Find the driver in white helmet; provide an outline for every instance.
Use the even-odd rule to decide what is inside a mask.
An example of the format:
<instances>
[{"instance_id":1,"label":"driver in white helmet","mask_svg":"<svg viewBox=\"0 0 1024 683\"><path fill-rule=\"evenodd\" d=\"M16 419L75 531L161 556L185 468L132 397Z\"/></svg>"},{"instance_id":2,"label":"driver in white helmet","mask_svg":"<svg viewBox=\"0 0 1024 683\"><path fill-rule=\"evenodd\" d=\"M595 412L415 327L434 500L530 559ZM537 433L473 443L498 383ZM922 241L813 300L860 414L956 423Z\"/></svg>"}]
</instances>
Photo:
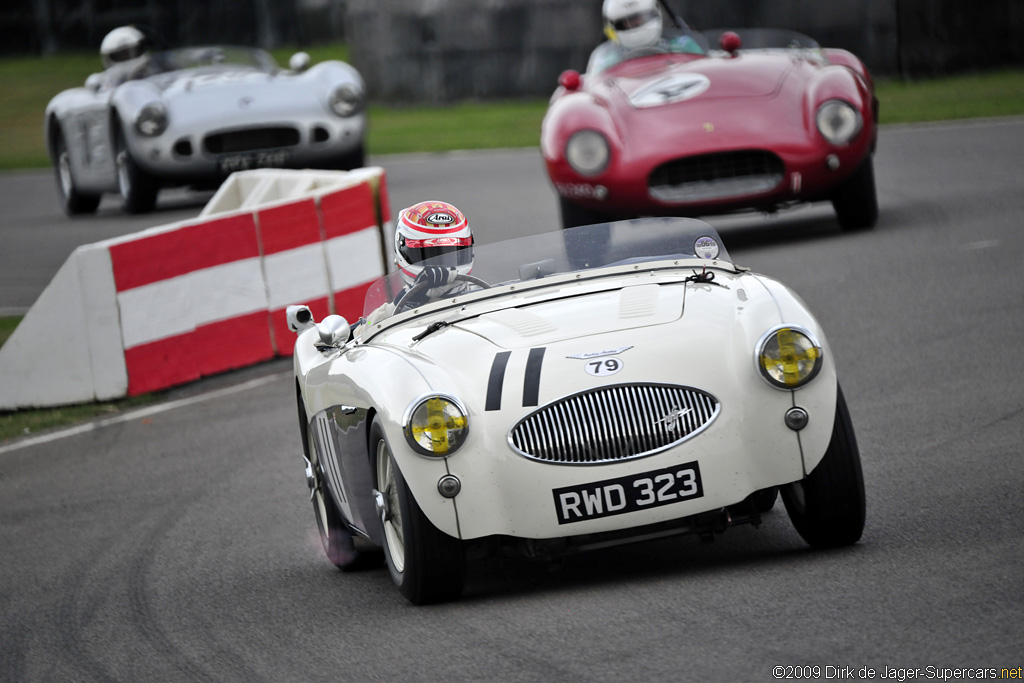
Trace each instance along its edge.
<instances>
[{"instance_id":1,"label":"driver in white helmet","mask_svg":"<svg viewBox=\"0 0 1024 683\"><path fill-rule=\"evenodd\" d=\"M473 234L465 215L454 205L441 201L423 201L400 211L397 218L394 239L394 257L404 288L392 303L386 303L370 314L366 322L372 324L398 312L436 299L455 296L479 288L484 284L470 275L473 264Z\"/></svg>"},{"instance_id":2,"label":"driver in white helmet","mask_svg":"<svg viewBox=\"0 0 1024 683\"><path fill-rule=\"evenodd\" d=\"M646 54L672 52L681 53L704 54L703 50L686 29L675 33L664 34L662 15L657 0L604 0L602 11L604 23L604 32L608 40L596 48L589 59L587 74L596 74L632 57Z\"/></svg>"},{"instance_id":3,"label":"driver in white helmet","mask_svg":"<svg viewBox=\"0 0 1024 683\"><path fill-rule=\"evenodd\" d=\"M107 87L113 87L128 80L132 80L149 76L176 68L167 58L167 53L151 52L151 42L143 32L134 26L116 27L104 37L100 49L101 59L106 70L104 76Z\"/></svg>"},{"instance_id":4,"label":"driver in white helmet","mask_svg":"<svg viewBox=\"0 0 1024 683\"><path fill-rule=\"evenodd\" d=\"M133 26L121 26L110 31L103 39L100 49L101 60L106 70L104 74L104 83L106 87L113 87L133 78L137 78L140 73L145 70L149 57L148 42L145 35L138 29Z\"/></svg>"},{"instance_id":5,"label":"driver in white helmet","mask_svg":"<svg viewBox=\"0 0 1024 683\"><path fill-rule=\"evenodd\" d=\"M110 31L103 39L100 49L101 59L105 68L132 63L146 56L148 49L147 39L143 33L133 26L121 26Z\"/></svg>"}]
</instances>

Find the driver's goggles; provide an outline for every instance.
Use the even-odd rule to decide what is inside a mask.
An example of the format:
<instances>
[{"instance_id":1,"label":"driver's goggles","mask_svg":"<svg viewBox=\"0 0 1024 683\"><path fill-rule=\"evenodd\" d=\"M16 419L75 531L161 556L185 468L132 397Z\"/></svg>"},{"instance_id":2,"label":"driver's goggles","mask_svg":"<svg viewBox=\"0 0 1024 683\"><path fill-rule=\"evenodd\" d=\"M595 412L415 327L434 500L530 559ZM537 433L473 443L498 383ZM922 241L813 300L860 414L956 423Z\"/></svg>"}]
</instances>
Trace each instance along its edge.
<instances>
[{"instance_id":1,"label":"driver's goggles","mask_svg":"<svg viewBox=\"0 0 1024 683\"><path fill-rule=\"evenodd\" d=\"M657 10L647 10L647 11L635 13L619 19L613 20L611 23L614 30L619 31L623 31L639 27L652 20L656 19L658 15Z\"/></svg>"}]
</instances>

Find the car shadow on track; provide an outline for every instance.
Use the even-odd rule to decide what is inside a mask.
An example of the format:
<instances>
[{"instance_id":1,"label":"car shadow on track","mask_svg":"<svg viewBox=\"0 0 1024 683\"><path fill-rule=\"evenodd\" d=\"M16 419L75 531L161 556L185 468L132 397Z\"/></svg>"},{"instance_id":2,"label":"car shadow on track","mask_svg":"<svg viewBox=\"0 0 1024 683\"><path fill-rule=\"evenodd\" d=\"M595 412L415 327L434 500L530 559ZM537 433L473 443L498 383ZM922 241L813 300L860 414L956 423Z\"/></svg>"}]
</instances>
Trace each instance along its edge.
<instances>
[{"instance_id":1,"label":"car shadow on track","mask_svg":"<svg viewBox=\"0 0 1024 683\"><path fill-rule=\"evenodd\" d=\"M850 234L842 231L832 214L817 215L809 214L787 214L778 216L742 219L732 218L720 221L711 220L731 252L796 243L805 243L809 241L840 238Z\"/></svg>"},{"instance_id":2,"label":"car shadow on track","mask_svg":"<svg viewBox=\"0 0 1024 683\"><path fill-rule=\"evenodd\" d=\"M765 515L761 528L737 527L707 543L692 535L597 550L551 560L494 559L469 564L466 585L461 601L484 601L605 588L631 582L639 590L652 583L693 579L734 571L752 572L751 577L792 571L801 567L813 568L833 561L840 556L853 555L864 551L863 544L827 551L811 550L790 526L785 510L779 509Z\"/></svg>"}]
</instances>

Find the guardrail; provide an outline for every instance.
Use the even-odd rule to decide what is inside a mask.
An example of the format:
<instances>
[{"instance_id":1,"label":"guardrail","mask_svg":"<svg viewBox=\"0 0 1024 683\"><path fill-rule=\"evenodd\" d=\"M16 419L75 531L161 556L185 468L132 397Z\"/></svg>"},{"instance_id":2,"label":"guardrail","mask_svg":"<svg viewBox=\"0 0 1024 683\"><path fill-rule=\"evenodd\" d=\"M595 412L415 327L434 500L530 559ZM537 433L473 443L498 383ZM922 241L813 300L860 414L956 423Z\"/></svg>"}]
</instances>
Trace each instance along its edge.
<instances>
[{"instance_id":1,"label":"guardrail","mask_svg":"<svg viewBox=\"0 0 1024 683\"><path fill-rule=\"evenodd\" d=\"M384 170L373 167L347 172L261 170L236 173L228 179L196 219L156 227L138 233L79 247L66 261L0 351L0 409L42 407L112 399L159 390L291 353L296 337L286 329L285 307L294 303L307 303L318 318L334 312L353 320L360 316L366 287L387 270L386 234L390 221Z\"/></svg>"}]
</instances>

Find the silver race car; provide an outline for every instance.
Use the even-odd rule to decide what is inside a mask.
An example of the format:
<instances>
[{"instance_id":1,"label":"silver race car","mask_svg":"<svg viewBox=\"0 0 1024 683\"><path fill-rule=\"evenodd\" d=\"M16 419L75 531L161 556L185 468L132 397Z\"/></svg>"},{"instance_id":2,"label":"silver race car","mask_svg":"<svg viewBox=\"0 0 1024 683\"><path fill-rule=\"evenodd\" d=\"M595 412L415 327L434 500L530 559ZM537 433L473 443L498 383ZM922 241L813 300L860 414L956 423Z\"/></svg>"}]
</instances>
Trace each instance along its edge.
<instances>
[{"instance_id":1,"label":"silver race car","mask_svg":"<svg viewBox=\"0 0 1024 683\"><path fill-rule=\"evenodd\" d=\"M349 169L364 166L366 121L363 79L353 67L341 61L325 61L310 67L308 55L296 53L288 70L279 68L270 54L258 49L219 46L182 48L163 52L133 51L133 27L122 27L109 34L101 50L107 70L89 77L83 87L66 90L52 99L45 112L45 139L54 165L61 202L67 215L95 212L103 193L119 192L126 212L139 213L153 210L160 188L173 185L215 187L231 172L259 167ZM127 39L108 47L109 39L119 32L128 33Z\"/></svg>"}]
</instances>

